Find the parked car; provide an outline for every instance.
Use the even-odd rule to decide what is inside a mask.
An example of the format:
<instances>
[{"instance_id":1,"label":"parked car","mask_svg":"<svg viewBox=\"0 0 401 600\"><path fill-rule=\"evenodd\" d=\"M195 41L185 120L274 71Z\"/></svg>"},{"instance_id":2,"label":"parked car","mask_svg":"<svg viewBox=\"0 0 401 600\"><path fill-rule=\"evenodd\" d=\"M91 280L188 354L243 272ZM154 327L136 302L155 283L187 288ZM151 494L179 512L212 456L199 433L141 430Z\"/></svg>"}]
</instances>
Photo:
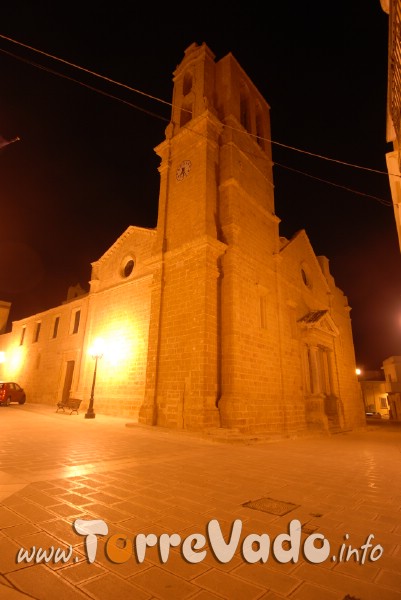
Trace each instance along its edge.
<instances>
[{"instance_id":1,"label":"parked car","mask_svg":"<svg viewBox=\"0 0 401 600\"><path fill-rule=\"evenodd\" d=\"M382 417L381 413L371 411L373 412L365 412L366 418L372 419L371 418L379 419L383 418Z\"/></svg>"},{"instance_id":2,"label":"parked car","mask_svg":"<svg viewBox=\"0 0 401 600\"><path fill-rule=\"evenodd\" d=\"M26 400L26 395L22 387L18 383L12 382L0 382L0 405L7 406L12 403L24 404Z\"/></svg>"}]
</instances>

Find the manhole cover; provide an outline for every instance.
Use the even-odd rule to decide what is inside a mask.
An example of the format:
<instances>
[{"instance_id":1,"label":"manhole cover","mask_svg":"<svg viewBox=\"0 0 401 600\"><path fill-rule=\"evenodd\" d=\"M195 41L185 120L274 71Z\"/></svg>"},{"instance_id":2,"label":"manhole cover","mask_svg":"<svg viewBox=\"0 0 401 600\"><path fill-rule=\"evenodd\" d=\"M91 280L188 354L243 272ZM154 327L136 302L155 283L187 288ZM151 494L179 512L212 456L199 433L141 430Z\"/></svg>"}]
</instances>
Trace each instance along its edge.
<instances>
[{"instance_id":1,"label":"manhole cover","mask_svg":"<svg viewBox=\"0 0 401 600\"><path fill-rule=\"evenodd\" d=\"M301 531L304 533L309 535L310 534L314 533L318 528L317 526L312 526L305 524L303 524L301 528Z\"/></svg>"},{"instance_id":2,"label":"manhole cover","mask_svg":"<svg viewBox=\"0 0 401 600\"><path fill-rule=\"evenodd\" d=\"M245 502L242 506L252 509L280 516L284 515L299 507L299 505L270 498L262 498L256 500Z\"/></svg>"}]
</instances>

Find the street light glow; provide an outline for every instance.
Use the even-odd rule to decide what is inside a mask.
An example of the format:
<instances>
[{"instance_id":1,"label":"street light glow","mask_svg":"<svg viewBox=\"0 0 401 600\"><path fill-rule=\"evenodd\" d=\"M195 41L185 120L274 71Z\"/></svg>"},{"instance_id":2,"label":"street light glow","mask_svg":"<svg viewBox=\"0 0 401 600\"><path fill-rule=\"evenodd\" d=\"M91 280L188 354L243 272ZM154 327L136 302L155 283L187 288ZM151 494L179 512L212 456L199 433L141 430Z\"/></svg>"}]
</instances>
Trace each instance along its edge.
<instances>
[{"instance_id":1,"label":"street light glow","mask_svg":"<svg viewBox=\"0 0 401 600\"><path fill-rule=\"evenodd\" d=\"M102 338L96 338L91 346L88 351L89 355L93 358L102 358L104 351L105 346L104 341Z\"/></svg>"}]
</instances>

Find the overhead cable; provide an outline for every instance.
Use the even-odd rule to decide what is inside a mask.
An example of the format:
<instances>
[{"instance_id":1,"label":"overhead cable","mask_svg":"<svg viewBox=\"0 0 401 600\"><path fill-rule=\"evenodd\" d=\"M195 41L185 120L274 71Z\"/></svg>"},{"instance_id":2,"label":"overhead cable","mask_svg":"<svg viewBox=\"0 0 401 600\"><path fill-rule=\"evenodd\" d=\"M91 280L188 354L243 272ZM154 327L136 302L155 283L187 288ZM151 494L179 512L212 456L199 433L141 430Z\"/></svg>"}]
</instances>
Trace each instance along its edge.
<instances>
[{"instance_id":1,"label":"overhead cable","mask_svg":"<svg viewBox=\"0 0 401 600\"><path fill-rule=\"evenodd\" d=\"M0 48L1 52L37 68L73 82L100 94L123 103L129 106L168 123L168 119L121 98L78 80L74 78L7 51ZM89 74L138 94L172 107L173 104L129 86L65 60L0 34L0 37L21 46ZM288 145L247 132L249 135L272 144L317 158L339 164L380 174L389 175L387 172L362 166L317 154ZM274 165L330 185L343 189L352 193L370 198L375 200L386 206L392 206L392 202L324 179L274 161ZM226 129L227 128L244 134L243 130L225 124Z\"/></svg>"}]
</instances>

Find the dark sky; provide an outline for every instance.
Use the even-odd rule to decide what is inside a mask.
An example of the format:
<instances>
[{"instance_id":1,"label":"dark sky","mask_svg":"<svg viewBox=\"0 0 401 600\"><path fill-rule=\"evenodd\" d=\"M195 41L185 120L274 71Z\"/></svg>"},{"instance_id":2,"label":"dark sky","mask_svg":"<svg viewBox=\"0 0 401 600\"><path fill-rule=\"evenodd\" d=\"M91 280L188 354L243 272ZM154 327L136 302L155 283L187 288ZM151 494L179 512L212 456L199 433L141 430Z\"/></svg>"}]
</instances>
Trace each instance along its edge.
<instances>
[{"instance_id":1,"label":"dark sky","mask_svg":"<svg viewBox=\"0 0 401 600\"><path fill-rule=\"evenodd\" d=\"M288 1L265 3L262 15L260 3L219 3L204 5L170 3L162 10L149 3L37 2L17 0L1 7L1 34L169 102L172 95L172 74L189 44L206 42L218 60L231 51L271 106L272 141L355 164L386 172L385 155L392 147L386 141L386 108L388 16L382 11L379 0L340 0L333 3ZM156 227L159 178L158 158L152 149L162 141L170 112L169 106L98 79L0 38L0 134L8 139L18 136L22 139L0 151L0 299L12 302L11 319L18 319L60 304L65 298L68 286L78 283L88 288L91 262L97 260L130 225ZM336 283L349 298L357 361L365 369L379 368L383 360L393 354L401 354L401 259L392 208L366 196L356 194L275 165L276 214L281 218L280 233L288 238L304 227L317 254L327 255ZM391 199L387 176L337 164L273 145L273 160L279 164L387 201ZM48 72L53 70L138 106L140 110Z\"/></svg>"}]
</instances>

